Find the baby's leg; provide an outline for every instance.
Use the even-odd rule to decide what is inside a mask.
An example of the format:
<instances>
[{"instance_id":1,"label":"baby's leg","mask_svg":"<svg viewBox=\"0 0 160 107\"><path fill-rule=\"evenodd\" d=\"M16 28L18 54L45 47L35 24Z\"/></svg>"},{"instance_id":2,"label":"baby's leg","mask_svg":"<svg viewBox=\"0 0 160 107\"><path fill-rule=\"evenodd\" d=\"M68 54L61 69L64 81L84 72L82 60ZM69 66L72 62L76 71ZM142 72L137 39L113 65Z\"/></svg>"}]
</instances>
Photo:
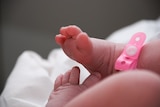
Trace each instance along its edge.
<instances>
[{"instance_id":1,"label":"baby's leg","mask_svg":"<svg viewBox=\"0 0 160 107\"><path fill-rule=\"evenodd\" d=\"M88 71L92 73L95 72L100 72L103 78L114 72L116 72L114 69L114 65L116 60L121 53L124 48L124 44L122 44L112 43L105 40L93 38L88 37L88 35L82 31L81 30L81 29L76 26L68 26L66 27L62 27L60 30L60 34L55 37L57 43L60 44L65 53L71 58L79 62L84 66L86 67ZM144 45L144 46L142 49L138 62L138 68L146 69L151 70L160 74L159 68L160 69L159 63L160 55L160 49L157 47L160 46L160 40L156 40L158 41L153 41ZM120 35L120 37L123 37L123 35ZM134 34L129 34L132 35Z\"/></svg>"},{"instance_id":2,"label":"baby's leg","mask_svg":"<svg viewBox=\"0 0 160 107\"><path fill-rule=\"evenodd\" d=\"M138 71L140 72L134 71L130 71L128 72L124 72L117 74L111 76L107 78L98 84L87 90L83 93L74 99L65 106L66 107L160 107L160 77L157 75L147 71Z\"/></svg>"},{"instance_id":3,"label":"baby's leg","mask_svg":"<svg viewBox=\"0 0 160 107\"><path fill-rule=\"evenodd\" d=\"M47 107L62 107L76 96L83 91L87 89L98 82L99 80L100 82L101 77L100 73L96 72L95 73L90 75L82 84L79 84L80 71L78 67L74 67L73 69L67 72L63 75L58 76L55 82L54 89L50 96L49 100L46 106Z\"/></svg>"},{"instance_id":4,"label":"baby's leg","mask_svg":"<svg viewBox=\"0 0 160 107\"><path fill-rule=\"evenodd\" d=\"M107 75L112 74L114 70L113 71L114 62L121 52L123 48L123 45L121 44L117 44L119 45L110 42L106 42L106 40L99 39L87 37L89 36L84 32L80 31L82 30L76 26L68 26L66 27L62 27L60 30L60 34L56 35L55 40L56 38L56 41L62 48L67 55L71 58L79 62L88 69L91 73L96 72L100 72L102 76L102 77L106 77Z\"/></svg>"}]
</instances>

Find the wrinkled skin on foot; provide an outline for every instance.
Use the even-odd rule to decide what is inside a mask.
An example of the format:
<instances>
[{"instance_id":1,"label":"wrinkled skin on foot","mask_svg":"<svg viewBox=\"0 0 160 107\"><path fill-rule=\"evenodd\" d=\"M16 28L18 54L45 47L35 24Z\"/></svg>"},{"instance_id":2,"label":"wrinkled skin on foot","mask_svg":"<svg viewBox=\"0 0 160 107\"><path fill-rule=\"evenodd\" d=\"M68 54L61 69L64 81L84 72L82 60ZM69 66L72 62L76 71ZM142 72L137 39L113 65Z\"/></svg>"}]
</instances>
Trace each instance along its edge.
<instances>
[{"instance_id":1,"label":"wrinkled skin on foot","mask_svg":"<svg viewBox=\"0 0 160 107\"><path fill-rule=\"evenodd\" d=\"M72 25L64 27L63 26L60 30L60 34L56 35L55 39L56 41L62 48L66 54L67 55L74 60L75 60L80 63L91 73L96 72L100 72L103 78L115 72L116 72L114 68L114 64L116 60L123 50L125 45L126 44L120 44L109 42L108 41L99 39L93 38L88 37L87 33L83 32L79 27ZM157 46L160 46L160 40L156 40L158 41L153 41L145 45L142 49L138 62L138 68L152 70L158 73L160 73L159 68L160 70L160 60L159 62L160 56L160 49L157 49Z\"/></svg>"}]
</instances>

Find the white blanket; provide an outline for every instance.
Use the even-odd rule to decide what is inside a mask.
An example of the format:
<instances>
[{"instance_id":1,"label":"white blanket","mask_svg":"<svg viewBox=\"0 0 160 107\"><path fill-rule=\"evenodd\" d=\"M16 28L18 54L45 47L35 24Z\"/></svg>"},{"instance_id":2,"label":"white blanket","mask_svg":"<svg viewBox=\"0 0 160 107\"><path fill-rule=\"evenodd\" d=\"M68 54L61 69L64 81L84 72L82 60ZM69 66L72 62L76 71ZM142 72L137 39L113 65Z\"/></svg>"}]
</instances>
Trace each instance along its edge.
<instances>
[{"instance_id":1,"label":"white blanket","mask_svg":"<svg viewBox=\"0 0 160 107\"><path fill-rule=\"evenodd\" d=\"M39 55L36 53L32 51L26 51L21 54L18 59L13 70L8 79L5 87L0 97L0 107L44 107L46 103L50 93L54 87L53 88L54 82L54 81L59 74L63 74L74 66L79 66L81 70L81 75L80 81L82 82L89 74L85 68L81 65L74 61L70 59L65 55L61 49L55 49L49 54L48 59L44 59ZM147 35L147 41L154 39L160 38L160 18L157 20L143 20L121 29L115 32L108 37L107 40L117 42L126 43L134 33L141 31L146 33Z\"/></svg>"}]
</instances>

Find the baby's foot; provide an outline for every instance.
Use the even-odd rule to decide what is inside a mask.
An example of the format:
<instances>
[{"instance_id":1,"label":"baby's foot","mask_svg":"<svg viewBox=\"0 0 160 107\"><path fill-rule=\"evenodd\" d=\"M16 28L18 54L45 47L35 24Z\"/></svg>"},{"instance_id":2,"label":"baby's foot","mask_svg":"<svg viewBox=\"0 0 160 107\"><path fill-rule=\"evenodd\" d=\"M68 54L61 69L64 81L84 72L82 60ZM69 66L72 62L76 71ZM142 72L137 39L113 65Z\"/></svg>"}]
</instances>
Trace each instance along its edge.
<instances>
[{"instance_id":1,"label":"baby's foot","mask_svg":"<svg viewBox=\"0 0 160 107\"><path fill-rule=\"evenodd\" d=\"M62 107L71 100L75 97L80 93L93 85L99 81L100 81L101 77L100 73L96 72L92 74L81 84L79 84L80 71L78 67L73 67L75 68L71 68L73 69L67 72L63 75L58 76L55 82L54 89L50 96L49 100L46 106L47 107Z\"/></svg>"},{"instance_id":2,"label":"baby's foot","mask_svg":"<svg viewBox=\"0 0 160 107\"><path fill-rule=\"evenodd\" d=\"M103 77L104 77L114 72L114 68L113 70L114 65L113 65L116 59L120 54L123 48L123 45L114 44L110 42L106 42L106 40L97 39L93 38L89 38L87 34L81 31L81 29L76 26L72 25L73 26L62 27L60 30L60 34L55 36L56 41L62 48L67 55L71 58L82 64L82 65L86 67L87 70L92 73L93 72L100 72L102 76Z\"/></svg>"}]
</instances>

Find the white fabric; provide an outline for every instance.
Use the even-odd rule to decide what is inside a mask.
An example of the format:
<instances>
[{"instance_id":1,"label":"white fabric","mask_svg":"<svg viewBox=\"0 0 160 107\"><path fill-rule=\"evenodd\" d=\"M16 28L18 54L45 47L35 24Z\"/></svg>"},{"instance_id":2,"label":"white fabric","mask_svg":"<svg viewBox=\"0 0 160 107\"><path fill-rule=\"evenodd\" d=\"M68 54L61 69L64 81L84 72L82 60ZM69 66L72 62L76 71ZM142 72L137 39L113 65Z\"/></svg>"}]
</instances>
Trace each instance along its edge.
<instances>
[{"instance_id":1,"label":"white fabric","mask_svg":"<svg viewBox=\"0 0 160 107\"><path fill-rule=\"evenodd\" d=\"M107 40L119 43L127 43L130 39L132 35L138 32L144 32L146 34L147 38L146 37L146 42L151 41L149 40L160 38L160 18L156 19L158 20L142 20L135 23L131 25L125 27L112 33L108 38L106 38Z\"/></svg>"},{"instance_id":2,"label":"white fabric","mask_svg":"<svg viewBox=\"0 0 160 107\"><path fill-rule=\"evenodd\" d=\"M59 74L63 74L74 66L79 66L81 70L81 76L80 81L82 82L89 74L83 66L74 61L70 59L65 55L61 49L55 49L49 54L48 59L42 59L39 55L32 51L26 51L20 55L12 72L8 79L5 87L0 97L0 107L44 107L47 101L49 95L53 88L54 81ZM141 31L145 32L147 35L147 41L148 41L154 38L160 38L160 19L156 20L146 20L140 21L134 24L121 29L115 32L110 36L106 40L117 42L124 43L126 43L134 33Z\"/></svg>"},{"instance_id":3,"label":"white fabric","mask_svg":"<svg viewBox=\"0 0 160 107\"><path fill-rule=\"evenodd\" d=\"M83 81L85 77L89 74L86 70L84 70L86 69L76 62L70 59L63 53L61 49L54 49L50 54L47 60L42 59L39 55L32 51L26 51L19 57L10 77L8 79L7 83L3 92L1 96L1 105L0 107L41 107L45 106L46 103L49 95L53 88L53 85L54 81L58 75L65 73L66 71L70 69L74 66L79 66L82 72L81 73L81 77L82 77L80 81Z\"/></svg>"}]
</instances>

